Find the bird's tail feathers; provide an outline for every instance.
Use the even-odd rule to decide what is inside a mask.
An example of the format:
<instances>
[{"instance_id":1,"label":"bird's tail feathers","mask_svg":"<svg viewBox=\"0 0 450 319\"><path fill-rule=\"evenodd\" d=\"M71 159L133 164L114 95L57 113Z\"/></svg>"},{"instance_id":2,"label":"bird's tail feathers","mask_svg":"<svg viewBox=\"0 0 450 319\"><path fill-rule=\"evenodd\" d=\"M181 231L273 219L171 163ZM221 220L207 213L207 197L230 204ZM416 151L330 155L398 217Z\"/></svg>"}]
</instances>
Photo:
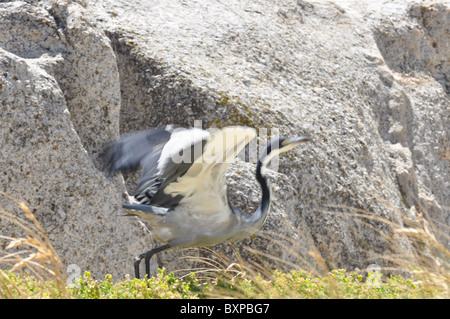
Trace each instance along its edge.
<instances>
[{"instance_id":1,"label":"bird's tail feathers","mask_svg":"<svg viewBox=\"0 0 450 319\"><path fill-rule=\"evenodd\" d=\"M126 211L126 216L135 216L139 217L145 221L151 222L158 222L166 216L167 208L152 206L144 204L124 204L123 207Z\"/></svg>"}]
</instances>

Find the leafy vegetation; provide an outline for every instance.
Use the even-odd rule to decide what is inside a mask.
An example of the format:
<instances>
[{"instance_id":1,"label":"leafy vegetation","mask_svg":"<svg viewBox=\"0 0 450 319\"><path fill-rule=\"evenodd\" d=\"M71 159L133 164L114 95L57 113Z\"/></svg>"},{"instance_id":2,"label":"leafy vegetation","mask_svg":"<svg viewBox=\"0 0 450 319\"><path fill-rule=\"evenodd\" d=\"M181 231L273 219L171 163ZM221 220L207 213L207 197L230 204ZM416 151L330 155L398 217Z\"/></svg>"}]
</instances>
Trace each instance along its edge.
<instances>
[{"instance_id":1,"label":"leafy vegetation","mask_svg":"<svg viewBox=\"0 0 450 319\"><path fill-rule=\"evenodd\" d=\"M303 271L293 271L289 273L274 271L271 278L265 278L260 274L251 278L242 273L238 276L233 277L225 272L219 275L214 280L198 278L193 273L180 278L171 273L167 274L164 269L160 269L157 276L147 279L131 279L127 276L124 281L113 282L111 275L106 275L104 280L96 280L88 271L63 292L59 291L55 281L41 281L30 275L18 276L13 272L7 271L2 272L3 282L0 286L0 298L66 298L89 299L198 299L211 298L294 298L298 299L311 298L317 299L330 298L379 299L448 298L448 288L445 283L433 284L421 277L404 279L401 275L385 278L377 272L368 273L366 277L357 272L347 272L341 269L332 271L322 278Z\"/></svg>"},{"instance_id":2,"label":"leafy vegetation","mask_svg":"<svg viewBox=\"0 0 450 319\"><path fill-rule=\"evenodd\" d=\"M450 298L449 251L439 243L429 231L420 229L404 228L397 230L421 243L422 250L427 247L428 254L424 258L416 257L421 263L405 272L407 279L400 276L386 276L376 271L367 273L356 270L351 272L341 269L328 271L324 265L321 271L300 271L283 272L278 270L258 272L248 267L222 259L222 263L203 260L209 267L200 269L195 273L179 276L160 268L156 276L143 279L131 279L127 275L123 281L113 281L112 276L107 274L103 280L98 280L87 271L72 284L68 285L63 265L38 222L25 204L16 202L25 214L25 220L0 209L0 215L3 220L17 224L27 235L23 238L11 237L0 235L0 239L6 239L9 243L0 254L0 267L11 264L10 270L0 270L0 298L28 298L32 299L55 298L96 299L158 299L259 298L350 298L354 299L391 298L413 299L418 298ZM316 260L319 265L323 263L318 255ZM2 195L13 199L0 191Z\"/></svg>"}]
</instances>

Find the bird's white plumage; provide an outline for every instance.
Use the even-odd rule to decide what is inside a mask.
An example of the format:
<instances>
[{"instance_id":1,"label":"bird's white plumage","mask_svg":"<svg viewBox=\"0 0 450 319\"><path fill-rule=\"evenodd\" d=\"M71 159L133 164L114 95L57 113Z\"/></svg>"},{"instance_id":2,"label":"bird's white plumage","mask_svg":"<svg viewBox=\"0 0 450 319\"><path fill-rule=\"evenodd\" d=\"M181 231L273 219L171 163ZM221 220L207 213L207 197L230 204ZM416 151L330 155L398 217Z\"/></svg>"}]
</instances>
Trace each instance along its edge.
<instances>
[{"instance_id":1,"label":"bird's white plumage","mask_svg":"<svg viewBox=\"0 0 450 319\"><path fill-rule=\"evenodd\" d=\"M228 204L226 196L226 188L225 175L229 165L248 143L257 136L255 129L242 127L228 127L224 129L211 134L208 138L204 146L202 155L198 157L186 173L175 181L168 185L164 190L165 194L180 195L184 196L179 205L195 207L195 213L202 215L217 215L217 218L221 218L219 215L227 211Z\"/></svg>"},{"instance_id":2,"label":"bird's white plumage","mask_svg":"<svg viewBox=\"0 0 450 319\"><path fill-rule=\"evenodd\" d=\"M186 129L175 129L172 133L169 141L167 142L162 150L158 163L158 169L162 171L169 161L171 161L177 164L184 162L188 164L191 159L191 155L195 156L194 158L201 156L202 150L200 141L210 138L210 132L197 128L192 128ZM191 145L198 145L194 150L189 149ZM190 154L193 150L194 154ZM183 150L182 154L179 153Z\"/></svg>"}]
</instances>

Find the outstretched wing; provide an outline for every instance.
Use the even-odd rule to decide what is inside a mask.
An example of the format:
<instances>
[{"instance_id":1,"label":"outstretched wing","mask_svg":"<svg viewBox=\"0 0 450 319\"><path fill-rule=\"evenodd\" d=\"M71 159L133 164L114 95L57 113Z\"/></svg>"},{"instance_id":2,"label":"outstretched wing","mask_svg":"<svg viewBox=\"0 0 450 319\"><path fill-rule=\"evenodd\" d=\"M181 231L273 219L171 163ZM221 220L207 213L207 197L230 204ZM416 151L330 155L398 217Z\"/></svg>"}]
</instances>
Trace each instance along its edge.
<instances>
[{"instance_id":1,"label":"outstretched wing","mask_svg":"<svg viewBox=\"0 0 450 319\"><path fill-rule=\"evenodd\" d=\"M155 206L170 207L175 207L180 198L175 198L162 192L166 185L183 175L197 158L202 155L202 148L205 141L210 135L207 131L195 128L184 128L174 129L170 127L153 129L125 136L108 147L104 153L103 158L110 172L124 171L133 170L142 167L142 176L134 197L143 204L150 204Z\"/></svg>"},{"instance_id":2,"label":"outstretched wing","mask_svg":"<svg viewBox=\"0 0 450 319\"><path fill-rule=\"evenodd\" d=\"M158 128L155 129L127 135L107 147L103 155L103 159L107 166L110 173L111 172L133 170L146 164L150 170L146 172L152 174L152 168L156 168L162 149L169 140L173 131L169 128Z\"/></svg>"},{"instance_id":3,"label":"outstretched wing","mask_svg":"<svg viewBox=\"0 0 450 319\"><path fill-rule=\"evenodd\" d=\"M195 128L169 129L157 129L128 136L117 142L108 149L106 158L111 171L116 171L143 167L143 174L136 193L135 197L142 204L171 208L179 205L192 206L197 213L213 214L224 210L227 206L225 174L229 165L243 148L257 135L254 129L242 127L228 127L211 134L206 131Z\"/></svg>"},{"instance_id":4,"label":"outstretched wing","mask_svg":"<svg viewBox=\"0 0 450 319\"><path fill-rule=\"evenodd\" d=\"M135 198L143 204L171 208L177 206L182 197L168 193L164 191L168 185L184 175L196 160L202 153L203 147L210 136L209 132L196 128L179 128L172 132L170 138L158 154L158 158L156 166L154 160L144 160L142 164L143 170L143 175L135 195Z\"/></svg>"},{"instance_id":5,"label":"outstretched wing","mask_svg":"<svg viewBox=\"0 0 450 319\"><path fill-rule=\"evenodd\" d=\"M256 137L256 132L253 128L239 127L228 127L212 134L207 138L203 148L202 155L196 159L184 174L165 186L164 193L176 197L180 198L178 205L182 205L186 207L188 211L192 211L198 214L215 214L226 211L228 207L226 182L225 178L226 172L230 164L244 147L253 139Z\"/></svg>"}]
</instances>

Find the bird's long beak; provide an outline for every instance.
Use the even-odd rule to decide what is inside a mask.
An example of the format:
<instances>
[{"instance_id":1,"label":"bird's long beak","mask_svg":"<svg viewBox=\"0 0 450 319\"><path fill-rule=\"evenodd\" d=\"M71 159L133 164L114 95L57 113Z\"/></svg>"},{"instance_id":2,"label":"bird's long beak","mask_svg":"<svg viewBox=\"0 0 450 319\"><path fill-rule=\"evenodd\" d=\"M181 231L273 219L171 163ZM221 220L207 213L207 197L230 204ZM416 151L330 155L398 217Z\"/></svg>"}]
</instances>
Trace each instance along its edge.
<instances>
[{"instance_id":1,"label":"bird's long beak","mask_svg":"<svg viewBox=\"0 0 450 319\"><path fill-rule=\"evenodd\" d=\"M280 147L280 152L285 152L292 149L301 144L312 140L312 137L308 136L302 136L300 137L288 138L283 141L281 146Z\"/></svg>"},{"instance_id":2,"label":"bird's long beak","mask_svg":"<svg viewBox=\"0 0 450 319\"><path fill-rule=\"evenodd\" d=\"M310 136L302 136L300 137L296 137L287 139L288 143L290 144L294 144L294 147L298 145L312 140L312 137Z\"/></svg>"},{"instance_id":3,"label":"bird's long beak","mask_svg":"<svg viewBox=\"0 0 450 319\"><path fill-rule=\"evenodd\" d=\"M272 158L277 155L288 151L303 143L307 142L313 139L309 136L302 136L300 137L288 138L284 138L279 146L275 148L266 155L264 157L264 155L260 158L261 162L265 165L267 165Z\"/></svg>"}]
</instances>

